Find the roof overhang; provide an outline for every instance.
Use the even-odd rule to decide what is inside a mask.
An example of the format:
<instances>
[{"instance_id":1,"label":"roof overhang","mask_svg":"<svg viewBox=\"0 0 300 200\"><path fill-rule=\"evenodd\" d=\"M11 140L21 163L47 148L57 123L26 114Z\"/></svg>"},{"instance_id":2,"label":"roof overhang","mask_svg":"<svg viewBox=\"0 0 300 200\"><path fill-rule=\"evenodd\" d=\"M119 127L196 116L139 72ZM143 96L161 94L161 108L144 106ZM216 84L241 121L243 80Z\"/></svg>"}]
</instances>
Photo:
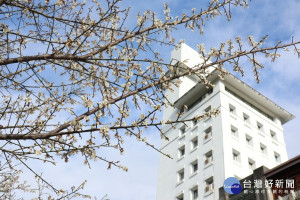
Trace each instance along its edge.
<instances>
[{"instance_id":1,"label":"roof overhang","mask_svg":"<svg viewBox=\"0 0 300 200\"><path fill-rule=\"evenodd\" d=\"M237 78L231 74L227 74L224 78L225 85L227 85L231 87L231 89L238 91L239 95L240 95L249 102L268 114L270 113L271 116L276 116L281 121L282 125L296 117L290 113L269 99L254 89L244 82Z\"/></svg>"},{"instance_id":2,"label":"roof overhang","mask_svg":"<svg viewBox=\"0 0 300 200\"><path fill-rule=\"evenodd\" d=\"M271 169L266 172L265 171L265 175L268 179L269 177L278 176L284 174L292 173L296 173L300 174L300 155L297 156L275 167Z\"/></svg>"},{"instance_id":3,"label":"roof overhang","mask_svg":"<svg viewBox=\"0 0 300 200\"><path fill-rule=\"evenodd\" d=\"M224 80L222 80L225 84L226 87L228 87L250 103L254 105L261 110L273 117L277 117L281 121L282 125L296 117L290 113L266 97L242 81L236 77L229 73L224 76ZM203 95L207 89L205 85L199 80L199 82L186 93L181 97L174 103L176 107L180 108L187 102L188 102ZM213 83L220 78L220 74L222 73L215 69L211 74L207 76L207 80Z\"/></svg>"}]
</instances>

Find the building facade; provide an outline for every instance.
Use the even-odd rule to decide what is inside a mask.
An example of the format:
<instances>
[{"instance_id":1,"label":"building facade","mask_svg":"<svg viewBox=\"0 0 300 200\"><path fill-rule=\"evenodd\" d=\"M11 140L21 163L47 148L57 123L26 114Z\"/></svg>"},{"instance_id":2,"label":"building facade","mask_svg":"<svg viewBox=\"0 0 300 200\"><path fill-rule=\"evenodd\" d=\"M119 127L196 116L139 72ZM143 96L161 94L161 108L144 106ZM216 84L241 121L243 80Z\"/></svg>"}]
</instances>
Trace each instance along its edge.
<instances>
[{"instance_id":1,"label":"building facade","mask_svg":"<svg viewBox=\"0 0 300 200\"><path fill-rule=\"evenodd\" d=\"M191 75L180 78L181 82L179 87L173 87L173 91L169 90L164 91L168 99L176 108L168 107L164 109L163 116L164 121L177 119L179 111L184 109L184 114L180 120L191 119L213 109L218 109L221 114L198 121L194 120L183 123L178 123L175 129L169 125L163 126L163 131L169 140L161 140L161 151L171 155L172 160L162 155L160 159L158 178L157 200L186 200L205 199L214 200L219 199L219 188L223 186L224 180L229 177L243 178L251 174L253 170L263 165L270 169L287 160L287 155L282 125L295 117L232 75L228 74L221 79L218 71L212 67L206 70L209 75L208 79L214 84L214 88L208 88L202 84L198 77ZM203 62L196 51L182 43L181 47L172 52L172 62L191 68Z\"/></svg>"}]
</instances>

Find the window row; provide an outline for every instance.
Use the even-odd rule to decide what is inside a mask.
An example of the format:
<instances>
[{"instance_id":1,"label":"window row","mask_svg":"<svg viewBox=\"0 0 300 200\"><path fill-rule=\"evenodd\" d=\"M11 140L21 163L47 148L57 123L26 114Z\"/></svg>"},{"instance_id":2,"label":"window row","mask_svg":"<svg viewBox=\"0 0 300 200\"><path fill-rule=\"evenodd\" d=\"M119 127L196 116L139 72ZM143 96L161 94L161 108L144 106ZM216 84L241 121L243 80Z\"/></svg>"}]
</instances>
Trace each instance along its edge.
<instances>
[{"instance_id":1,"label":"window row","mask_svg":"<svg viewBox=\"0 0 300 200\"><path fill-rule=\"evenodd\" d=\"M207 128L204 132L204 142L209 140L212 136L212 127ZM193 150L197 148L198 146L198 136L195 136L191 141L191 150ZM180 159L184 157L185 153L185 145L181 146L178 150L178 158Z\"/></svg>"},{"instance_id":2,"label":"window row","mask_svg":"<svg viewBox=\"0 0 300 200\"><path fill-rule=\"evenodd\" d=\"M214 188L213 181L213 177L211 177L207 179L206 178L205 183L204 194L212 193ZM194 186L194 187L190 189L190 194L191 200L197 200L199 198L198 185ZM176 197L176 200L184 200L184 196L183 191L181 194Z\"/></svg>"},{"instance_id":3,"label":"window row","mask_svg":"<svg viewBox=\"0 0 300 200\"><path fill-rule=\"evenodd\" d=\"M184 136L188 128L187 125L183 125L183 126L179 128L179 137L180 137ZM192 121L192 127L196 126L199 121L200 120L194 119ZM202 111L205 113L209 113L211 110L211 106L209 106Z\"/></svg>"},{"instance_id":4,"label":"window row","mask_svg":"<svg viewBox=\"0 0 300 200\"><path fill-rule=\"evenodd\" d=\"M239 134L238 130L235 126L231 125L231 134L233 137L238 139L239 138ZM245 134L245 138L246 142L249 146L253 146L253 144L252 137L250 136L251 135ZM276 133L272 132L271 133L272 138L275 138L276 137Z\"/></svg>"},{"instance_id":5,"label":"window row","mask_svg":"<svg viewBox=\"0 0 300 200\"><path fill-rule=\"evenodd\" d=\"M235 162L239 162L240 164L241 160L241 157L240 152L234 149L232 151L232 155L233 159ZM255 161L249 158L248 159L248 164L250 169L253 170L255 167ZM279 163L281 162L281 157L279 153L275 152L274 153L274 160ZM261 152L264 153L266 152L266 147L267 146L263 145L261 147Z\"/></svg>"},{"instance_id":6,"label":"window row","mask_svg":"<svg viewBox=\"0 0 300 200\"><path fill-rule=\"evenodd\" d=\"M256 169L256 163L253 159L249 158L248 159L248 168L252 171ZM240 159L240 153L235 150L233 150L233 160L235 160L237 162L241 162Z\"/></svg>"},{"instance_id":7,"label":"window row","mask_svg":"<svg viewBox=\"0 0 300 200\"><path fill-rule=\"evenodd\" d=\"M204 167L209 166L213 161L213 156L212 151L213 150L209 151L205 154L204 155ZM198 172L198 159L194 160L194 161L190 163L190 171L191 175L192 175ZM184 168L183 168L177 172L178 176L177 175L177 180L178 182L182 182L183 181L185 176L184 172Z\"/></svg>"},{"instance_id":8,"label":"window row","mask_svg":"<svg viewBox=\"0 0 300 200\"><path fill-rule=\"evenodd\" d=\"M256 122L256 126L259 131L264 133L265 131L264 125L261 122L257 121ZM250 120L250 116L248 114L244 113L243 114L243 121L248 124L251 124ZM233 105L229 104L229 111L232 115L236 115L236 109ZM277 139L276 134L277 133L272 130L270 130L270 135L272 138L276 140Z\"/></svg>"},{"instance_id":9,"label":"window row","mask_svg":"<svg viewBox=\"0 0 300 200\"><path fill-rule=\"evenodd\" d=\"M274 118L269 115L260 109L244 99L244 98L241 97L226 87L225 86L225 90L240 100L255 110L264 116L272 121L274 121Z\"/></svg>"},{"instance_id":10,"label":"window row","mask_svg":"<svg viewBox=\"0 0 300 200\"><path fill-rule=\"evenodd\" d=\"M261 143L259 145L260 150L259 150L263 155L267 156L268 154L267 146L265 144ZM253 147L253 139L250 135L246 134L245 135L245 140L247 145ZM231 126L231 132L232 136L237 137L238 139L238 135L237 128L236 128L233 126ZM274 153L274 158L276 162L281 162L280 156L281 155L275 152Z\"/></svg>"}]
</instances>

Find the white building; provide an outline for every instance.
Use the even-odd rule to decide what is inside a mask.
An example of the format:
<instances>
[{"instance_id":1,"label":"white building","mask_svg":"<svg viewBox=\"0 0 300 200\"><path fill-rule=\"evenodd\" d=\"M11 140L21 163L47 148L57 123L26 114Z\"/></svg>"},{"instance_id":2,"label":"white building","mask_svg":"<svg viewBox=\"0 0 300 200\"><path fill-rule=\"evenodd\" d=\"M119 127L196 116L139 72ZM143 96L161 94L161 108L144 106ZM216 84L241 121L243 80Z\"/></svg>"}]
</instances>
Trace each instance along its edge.
<instances>
[{"instance_id":1,"label":"white building","mask_svg":"<svg viewBox=\"0 0 300 200\"><path fill-rule=\"evenodd\" d=\"M188 107L181 119L190 119L197 115L199 116L213 108L219 109L220 115L199 121L188 121L186 126L182 123L177 124L175 129L166 124L163 128L164 132L170 141L162 140L161 149L164 153L170 154L173 160L162 155L160 159L158 181L157 200L171 200L218 199L218 189L223 186L224 180L229 177L243 178L252 173L252 170L263 165L270 169L288 159L283 134L283 124L295 117L240 80L231 75L224 76L224 80L219 79L218 72L214 71L209 79L215 85L212 89L208 89L194 76L188 76L181 78L182 82L179 88L174 86L174 91L166 90L166 95L171 102L175 104L176 109L169 107L164 109L163 117L164 121L171 120L176 120L178 111L186 104ZM197 52L183 43L180 48L172 52L172 59L183 62L190 68L202 62Z\"/></svg>"}]
</instances>

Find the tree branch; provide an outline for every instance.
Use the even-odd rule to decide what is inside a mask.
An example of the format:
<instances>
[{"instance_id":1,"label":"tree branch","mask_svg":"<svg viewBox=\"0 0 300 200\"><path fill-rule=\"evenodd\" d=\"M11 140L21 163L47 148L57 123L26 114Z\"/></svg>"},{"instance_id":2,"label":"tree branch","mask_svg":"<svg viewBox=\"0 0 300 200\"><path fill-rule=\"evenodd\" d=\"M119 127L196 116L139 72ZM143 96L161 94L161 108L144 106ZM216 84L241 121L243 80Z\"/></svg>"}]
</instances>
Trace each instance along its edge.
<instances>
[{"instance_id":1,"label":"tree branch","mask_svg":"<svg viewBox=\"0 0 300 200\"><path fill-rule=\"evenodd\" d=\"M5 5L5 0L0 0L0 5L1 7L4 3Z\"/></svg>"},{"instance_id":2,"label":"tree branch","mask_svg":"<svg viewBox=\"0 0 300 200\"><path fill-rule=\"evenodd\" d=\"M79 133L92 132L98 131L101 129L97 128L90 128L92 129L70 131L60 132L49 134L51 133L41 134L0 134L0 140L30 140L47 139L51 137L58 136L73 134ZM163 124L169 124L170 125L178 123L184 123L193 120L200 120L206 117L209 117L213 115L217 115L220 111L216 110L191 119L189 119L172 121L168 121ZM110 127L111 130L124 129L128 130L132 129L137 128L137 126L133 125L130 125L126 126L116 126ZM156 126L162 125L162 123L152 123L150 124L139 124L138 127L148 127L153 126L158 127Z\"/></svg>"}]
</instances>

